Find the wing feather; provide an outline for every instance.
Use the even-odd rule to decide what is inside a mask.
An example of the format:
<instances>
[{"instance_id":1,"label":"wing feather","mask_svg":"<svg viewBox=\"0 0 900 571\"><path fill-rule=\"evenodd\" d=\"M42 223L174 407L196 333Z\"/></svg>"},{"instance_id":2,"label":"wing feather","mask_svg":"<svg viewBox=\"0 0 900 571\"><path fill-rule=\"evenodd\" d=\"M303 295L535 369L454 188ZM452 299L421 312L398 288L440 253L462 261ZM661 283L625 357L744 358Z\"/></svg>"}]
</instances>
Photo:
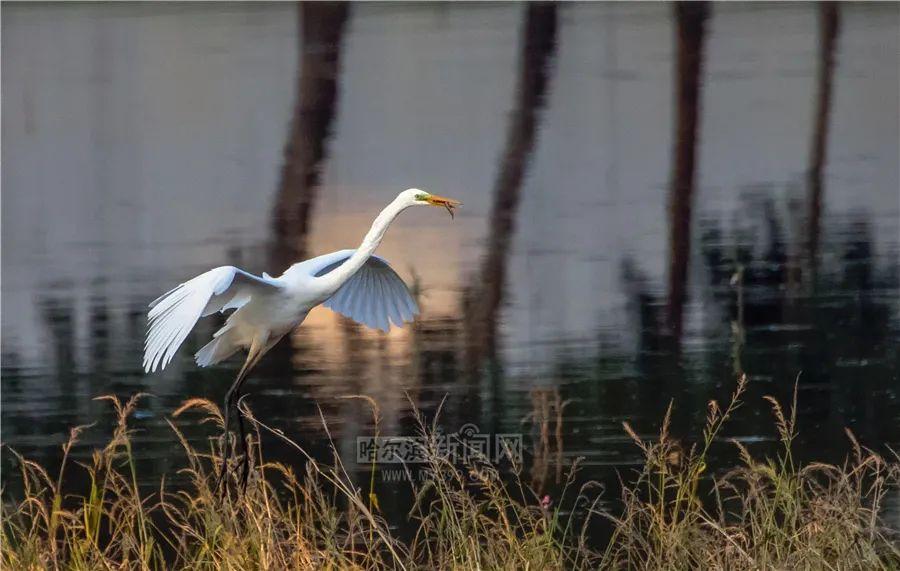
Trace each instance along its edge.
<instances>
[{"instance_id":1,"label":"wing feather","mask_svg":"<svg viewBox=\"0 0 900 571\"><path fill-rule=\"evenodd\" d=\"M399 327L413 320L419 311L416 303L402 279L383 258L372 256L333 296L324 302L324 306L369 327L388 331L392 323ZM343 263L353 254L353 250L345 250L313 259L303 263L314 276L322 276L335 269Z\"/></svg>"},{"instance_id":2,"label":"wing feather","mask_svg":"<svg viewBox=\"0 0 900 571\"><path fill-rule=\"evenodd\" d=\"M345 290L343 304L347 307L350 314L357 314L356 309L356 305L362 292L360 292L359 288L350 288Z\"/></svg>"},{"instance_id":3,"label":"wing feather","mask_svg":"<svg viewBox=\"0 0 900 571\"><path fill-rule=\"evenodd\" d=\"M390 311L391 319L395 325L402 326L404 322L404 317L400 309L400 303L398 297L398 292L395 284L387 283L386 287L389 292L387 299L388 303L390 306Z\"/></svg>"},{"instance_id":4,"label":"wing feather","mask_svg":"<svg viewBox=\"0 0 900 571\"><path fill-rule=\"evenodd\" d=\"M151 303L148 314L149 326L145 346L143 362L145 372L152 372L167 366L200 317L217 312L240 307L250 301L253 295L271 294L283 288L282 280L266 277L258 277L231 266L222 266L211 270L179 285Z\"/></svg>"},{"instance_id":5,"label":"wing feather","mask_svg":"<svg viewBox=\"0 0 900 571\"><path fill-rule=\"evenodd\" d=\"M375 328L375 315L378 313L376 309L378 300L375 296L375 275L366 273L364 281L364 306L361 318L363 323L371 328Z\"/></svg>"},{"instance_id":6,"label":"wing feather","mask_svg":"<svg viewBox=\"0 0 900 571\"><path fill-rule=\"evenodd\" d=\"M392 314L392 303L390 285L386 280L379 280L378 284L381 290L381 296L380 300L382 305L382 321L385 331L389 331L390 327Z\"/></svg>"},{"instance_id":7,"label":"wing feather","mask_svg":"<svg viewBox=\"0 0 900 571\"><path fill-rule=\"evenodd\" d=\"M385 285L382 280L376 280L375 284L376 290L376 301L378 305L375 316L378 324L378 328L386 332L389 331L390 325L388 311L388 305L386 296Z\"/></svg>"},{"instance_id":8,"label":"wing feather","mask_svg":"<svg viewBox=\"0 0 900 571\"><path fill-rule=\"evenodd\" d=\"M406 321L412 319L412 314L409 310L407 305L408 301L405 296L400 295L401 292L397 291L394 297L398 312L400 315L402 320ZM412 299L410 294L409 299ZM395 286L396 289L396 283Z\"/></svg>"}]
</instances>

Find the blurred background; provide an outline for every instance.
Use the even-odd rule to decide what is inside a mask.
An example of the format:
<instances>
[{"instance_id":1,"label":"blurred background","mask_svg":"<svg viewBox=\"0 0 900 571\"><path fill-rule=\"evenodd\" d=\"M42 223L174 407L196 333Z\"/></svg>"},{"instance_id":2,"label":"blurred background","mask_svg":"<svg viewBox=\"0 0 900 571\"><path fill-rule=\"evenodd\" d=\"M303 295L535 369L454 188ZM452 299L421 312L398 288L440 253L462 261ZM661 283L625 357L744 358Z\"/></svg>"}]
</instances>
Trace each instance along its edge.
<instances>
[{"instance_id":1,"label":"blurred background","mask_svg":"<svg viewBox=\"0 0 900 571\"><path fill-rule=\"evenodd\" d=\"M379 251L411 285L424 312L413 328L373 333L320 308L271 353L246 385L254 412L326 460L327 441L315 407L321 407L349 469L367 471L354 461L356 437L374 433L366 404L339 396L366 394L380 403L383 435L413 435L412 402L431 419L446 396L439 423L450 433L472 421L484 432L524 433L527 452L526 476L539 492L558 492L559 474L577 457L585 457L580 477L614 485L641 458L620 426L627 419L641 435L652 435L673 399L673 433L685 439L697 437L710 399L725 399L745 371L750 393L725 434L763 452L774 445L775 431L762 394L788 400L799 377L799 457L838 461L847 451L844 426L877 451L900 446L900 232L898 4L660 4L656 3L476 4L4 4L2 23L2 442L52 468L70 426L98 421L73 454L86 458L111 432L109 406L92 397L149 392L134 420L141 474L150 488L184 462L165 419L184 398L202 396L220 403L240 360L205 371L190 358L218 325L205 319L165 373L144 376L140 363L148 302L185 279L223 263L276 274L297 259L357 245L375 214L401 190L414 185L465 202L454 221L437 209L407 212L394 223ZM405 515L405 487L380 481L381 506ZM713 448L716 471L736 462L731 444ZM186 420L187 435L199 444L215 430ZM300 463L274 440L265 444L270 457ZM4 484L13 464L4 453Z\"/></svg>"}]
</instances>

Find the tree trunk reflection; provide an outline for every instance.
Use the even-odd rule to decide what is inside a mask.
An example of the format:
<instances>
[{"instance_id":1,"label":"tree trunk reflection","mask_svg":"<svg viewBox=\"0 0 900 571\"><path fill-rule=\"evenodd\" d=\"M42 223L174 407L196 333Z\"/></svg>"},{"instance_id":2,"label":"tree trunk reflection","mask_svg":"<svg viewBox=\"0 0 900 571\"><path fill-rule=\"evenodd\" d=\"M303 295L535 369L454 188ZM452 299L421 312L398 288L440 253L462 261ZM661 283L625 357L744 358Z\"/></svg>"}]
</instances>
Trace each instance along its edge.
<instances>
[{"instance_id":1,"label":"tree trunk reflection","mask_svg":"<svg viewBox=\"0 0 900 571\"><path fill-rule=\"evenodd\" d=\"M705 2L681 2L675 4L677 55L675 85L676 120L673 155L673 168L669 198L670 248L668 279L668 325L676 343L680 342L683 326L683 310L686 297L686 287L691 245L691 212L695 179L699 113L701 94L701 73L702 69L705 25L710 10Z\"/></svg>"},{"instance_id":2,"label":"tree trunk reflection","mask_svg":"<svg viewBox=\"0 0 900 571\"><path fill-rule=\"evenodd\" d=\"M320 178L320 164L326 153L326 142L330 133L336 107L341 46L349 5L345 3L305 2L299 8L301 45L298 56L300 68L296 98L288 140L284 150L284 157L273 215L273 231L274 235L273 262L281 268L305 256L307 236Z\"/></svg>"},{"instance_id":3,"label":"tree trunk reflection","mask_svg":"<svg viewBox=\"0 0 900 571\"><path fill-rule=\"evenodd\" d=\"M826 161L829 120L832 98L835 61L835 51L839 29L839 7L837 3L824 2L819 5L820 11L820 43L817 79L817 97L808 173L807 254L810 271L809 284L815 284L818 265L817 261L819 249L823 195L823 182L822 171Z\"/></svg>"},{"instance_id":4,"label":"tree trunk reflection","mask_svg":"<svg viewBox=\"0 0 900 571\"><path fill-rule=\"evenodd\" d=\"M515 105L512 112L499 172L495 181L493 205L488 223L489 234L485 254L476 280L467 293L466 308L468 362L470 366L477 366L483 357L494 353L497 319L503 296L503 290L523 178L534 145L540 110L543 106L549 78L549 65L555 49L557 29L557 8L555 4L527 4L523 34Z\"/></svg>"}]
</instances>

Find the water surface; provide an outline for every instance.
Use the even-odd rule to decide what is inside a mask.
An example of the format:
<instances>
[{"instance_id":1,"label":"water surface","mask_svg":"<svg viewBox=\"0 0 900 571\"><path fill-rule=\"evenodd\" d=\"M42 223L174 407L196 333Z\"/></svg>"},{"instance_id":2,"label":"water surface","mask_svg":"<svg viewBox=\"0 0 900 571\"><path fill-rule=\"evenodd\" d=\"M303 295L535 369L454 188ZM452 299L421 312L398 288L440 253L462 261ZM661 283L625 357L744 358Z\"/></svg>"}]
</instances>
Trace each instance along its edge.
<instances>
[{"instance_id":1,"label":"water surface","mask_svg":"<svg viewBox=\"0 0 900 571\"><path fill-rule=\"evenodd\" d=\"M715 4L708 25L684 335L673 342L664 325L668 247L667 199L673 141L673 19L669 5L596 4L561 5L546 91L520 197L498 330L498 357L478 375L466 374L460 300L479 274L493 193L516 97L524 7L514 4L353 4L343 30L333 118L324 148L306 251L311 255L356 245L376 212L401 189L416 185L465 202L454 221L437 209L408 211L394 223L379 251L417 291L424 312L417 326L385 335L364 330L320 308L260 366L247 385L251 408L324 459L327 442L316 409L321 406L338 447L353 470L356 439L374 431L364 403L339 397L363 393L379 401L383 434L412 434L411 402L430 418L444 399L441 425L450 433L471 421L484 432L521 432L533 453L535 412L558 397L564 407L562 461L585 458L581 478L613 483L640 458L620 427L625 419L642 434L653 434L671 400L675 435L696 438L711 398L725 399L735 385L735 350L751 380L747 401L726 433L771 454L776 432L760 396L788 399L799 376L799 455L835 461L847 453L844 426L876 450L900 446L898 237L900 233L898 10L892 5L842 4L828 142L818 277L809 281L804 255L808 165L816 92L819 17L813 4ZM92 397L147 392L134 421L142 482L149 487L183 463L165 419L187 396L221 400L240 362L198 371L190 357L217 327L204 321L165 373L144 376L140 365L147 303L175 284L216 265L233 264L254 272L280 273L276 233L281 169L295 106L302 55L308 55L295 5L13 4L3 7L2 442L52 467L70 426L95 422L74 454L83 459L110 434L108 406ZM744 343L735 345L736 295L730 278L743 267ZM401 485L381 481L382 505L402 504ZM716 469L736 461L732 448L714 447ZM184 420L188 436L200 445L211 431ZM274 441L266 443L273 457L299 461ZM556 491L553 468L539 487ZM11 465L4 454L4 482Z\"/></svg>"}]
</instances>

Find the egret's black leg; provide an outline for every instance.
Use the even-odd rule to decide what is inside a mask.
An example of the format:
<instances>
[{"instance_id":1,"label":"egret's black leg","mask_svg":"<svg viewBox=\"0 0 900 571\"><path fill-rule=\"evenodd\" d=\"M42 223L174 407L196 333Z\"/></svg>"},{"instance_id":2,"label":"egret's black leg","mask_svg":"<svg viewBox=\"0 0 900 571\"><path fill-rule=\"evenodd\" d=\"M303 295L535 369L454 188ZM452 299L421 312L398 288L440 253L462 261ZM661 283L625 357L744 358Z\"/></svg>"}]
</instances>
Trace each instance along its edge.
<instances>
[{"instance_id":1,"label":"egret's black leg","mask_svg":"<svg viewBox=\"0 0 900 571\"><path fill-rule=\"evenodd\" d=\"M226 474L231 451L230 440L230 411L233 406L234 396L242 380L243 375L239 375L226 394L224 401L224 427L222 455L222 464L215 488L217 490L224 485L223 490L223 494L227 493L227 489Z\"/></svg>"},{"instance_id":2,"label":"egret's black leg","mask_svg":"<svg viewBox=\"0 0 900 571\"><path fill-rule=\"evenodd\" d=\"M228 445L229 439L229 430L230 410L233 406L237 414L242 442L242 448L245 453L244 461L247 462L247 452L246 441L244 437L245 433L242 415L237 408L237 396L243 383L246 379L249 372L256 364L268 348L263 343L254 342L250 349L247 359L238 374L236 379L226 394L224 416L224 440L223 461L220 474L216 486L216 491L224 482L223 495L227 492L226 475L231 449ZM249 466L245 466L243 479L246 480L246 471Z\"/></svg>"},{"instance_id":3,"label":"egret's black leg","mask_svg":"<svg viewBox=\"0 0 900 571\"><path fill-rule=\"evenodd\" d=\"M244 418L238 406L238 396L250 370L256 365L269 348L277 342L283 334L267 345L268 336L258 338L254 340L247 355L247 359L234 382L225 394L225 409L224 422L225 426L224 447L222 454L222 470L219 474L219 480L216 484L216 490L224 483L223 495L229 490L225 475L228 470L228 460L231 455L231 448L228 444L228 425L230 418L229 412L233 406L238 416L238 424L241 434L241 447L244 451L244 472L241 478L246 488L248 464L247 449L247 442L244 431Z\"/></svg>"},{"instance_id":4,"label":"egret's black leg","mask_svg":"<svg viewBox=\"0 0 900 571\"><path fill-rule=\"evenodd\" d=\"M223 459L220 473L216 487L217 491L224 482L223 493L227 492L226 476L231 450L229 443L229 434L230 414L231 408L236 407L236 397L249 371L258 359L258 356L250 356L241 369L236 379L226 394L225 398L224 419L223 454ZM244 431L240 412L236 410L240 424L242 436Z\"/></svg>"},{"instance_id":5,"label":"egret's black leg","mask_svg":"<svg viewBox=\"0 0 900 571\"><path fill-rule=\"evenodd\" d=\"M243 454L242 466L241 485L242 491L246 491L249 473L249 456L250 452L247 442L244 421L244 415L240 408L241 396L238 396L235 400L235 406L239 428Z\"/></svg>"}]
</instances>

